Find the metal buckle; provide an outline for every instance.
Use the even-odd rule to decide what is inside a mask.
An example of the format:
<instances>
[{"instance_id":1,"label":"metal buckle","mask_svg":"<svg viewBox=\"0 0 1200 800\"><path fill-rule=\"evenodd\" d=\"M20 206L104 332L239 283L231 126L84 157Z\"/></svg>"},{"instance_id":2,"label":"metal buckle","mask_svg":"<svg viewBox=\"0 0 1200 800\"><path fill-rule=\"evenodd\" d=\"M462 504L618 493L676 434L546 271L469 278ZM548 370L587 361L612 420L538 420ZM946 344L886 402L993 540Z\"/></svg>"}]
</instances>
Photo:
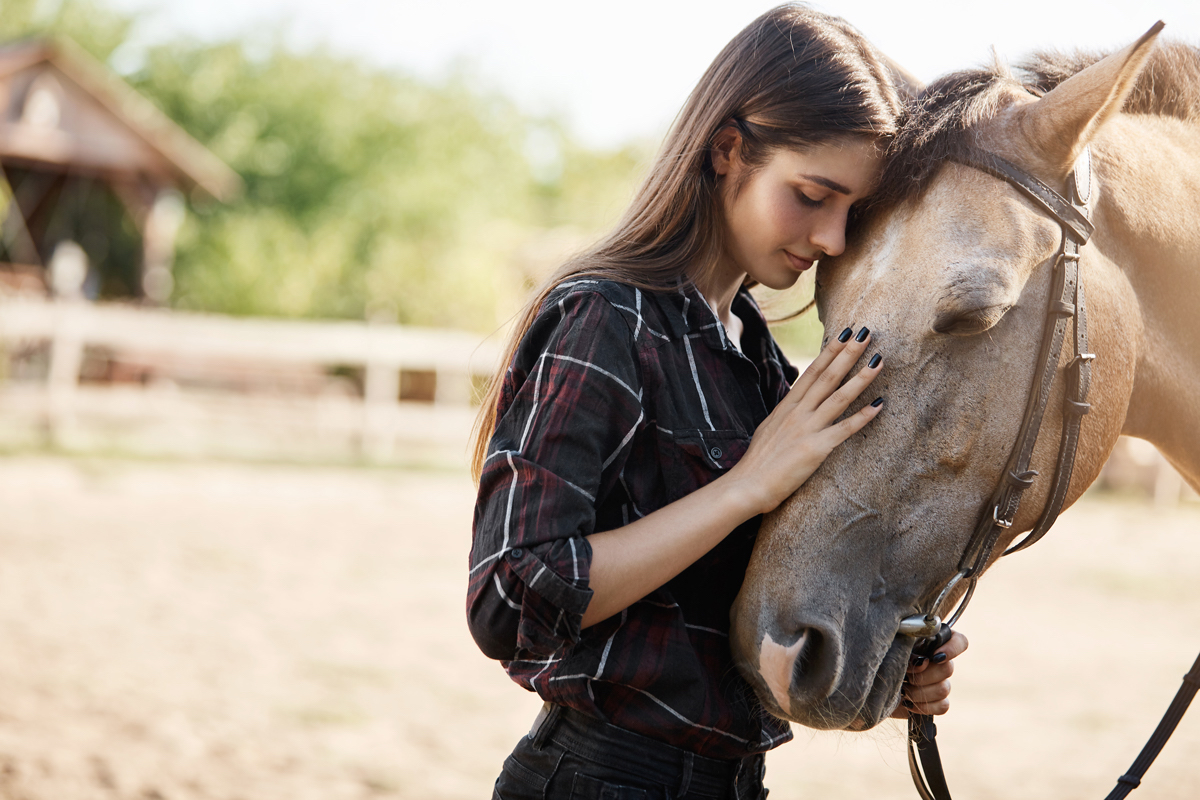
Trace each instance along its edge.
<instances>
[{"instance_id":1,"label":"metal buckle","mask_svg":"<svg viewBox=\"0 0 1200 800\"><path fill-rule=\"evenodd\" d=\"M916 614L903 619L900 624L898 634L916 638L928 638L936 634L941 626L941 619L933 614L926 615L922 614Z\"/></svg>"},{"instance_id":2,"label":"metal buckle","mask_svg":"<svg viewBox=\"0 0 1200 800\"><path fill-rule=\"evenodd\" d=\"M1002 528L1007 529L1011 528L1013 524L1013 520L1003 520L999 518L1000 511L1000 507L998 503L993 510L993 520L996 525Z\"/></svg>"},{"instance_id":3,"label":"metal buckle","mask_svg":"<svg viewBox=\"0 0 1200 800\"><path fill-rule=\"evenodd\" d=\"M927 614L917 614L904 618L901 622L899 628L899 634L919 638L929 638L938 632L943 621L936 613L940 608L946 598L959 583L970 574L970 569L961 569L953 576L941 590ZM965 606L966 598L952 617L955 621ZM967 597L973 592L974 584L973 579Z\"/></svg>"}]
</instances>

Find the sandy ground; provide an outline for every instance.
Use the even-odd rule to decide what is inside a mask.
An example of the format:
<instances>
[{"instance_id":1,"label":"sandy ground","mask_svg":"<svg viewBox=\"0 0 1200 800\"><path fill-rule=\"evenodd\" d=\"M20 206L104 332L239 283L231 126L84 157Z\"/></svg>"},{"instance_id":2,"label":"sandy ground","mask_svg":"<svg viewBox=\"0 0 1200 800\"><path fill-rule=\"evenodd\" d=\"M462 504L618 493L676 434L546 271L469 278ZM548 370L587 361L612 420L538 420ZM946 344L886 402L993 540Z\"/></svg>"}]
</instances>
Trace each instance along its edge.
<instances>
[{"instance_id":1,"label":"sandy ground","mask_svg":"<svg viewBox=\"0 0 1200 800\"><path fill-rule=\"evenodd\" d=\"M540 705L476 651L464 627L462 609L473 489L465 474L14 457L0 463L0 798L39 800L220 798L224 800L487 797L500 762ZM1089 499L1067 513L1045 543L1004 563L987 578L961 627L973 643L956 676L953 711L938 725L951 786L958 798L1100 798L1132 760L1200 648L1200 505L1165 510L1108 499ZM864 735L802 732L767 761L772 798L911 798L900 728L889 724ZM1194 709L1135 796L1142 800L1200 797L1200 709Z\"/></svg>"}]
</instances>

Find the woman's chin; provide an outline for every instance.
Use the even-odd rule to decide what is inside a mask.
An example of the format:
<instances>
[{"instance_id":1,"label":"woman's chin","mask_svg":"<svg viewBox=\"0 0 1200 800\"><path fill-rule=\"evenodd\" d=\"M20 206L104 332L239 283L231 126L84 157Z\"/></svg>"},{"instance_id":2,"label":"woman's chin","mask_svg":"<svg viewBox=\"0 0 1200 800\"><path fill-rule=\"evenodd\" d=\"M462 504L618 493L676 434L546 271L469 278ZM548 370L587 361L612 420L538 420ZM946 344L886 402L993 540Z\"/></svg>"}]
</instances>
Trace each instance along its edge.
<instances>
[{"instance_id":1,"label":"woman's chin","mask_svg":"<svg viewBox=\"0 0 1200 800\"><path fill-rule=\"evenodd\" d=\"M773 290L780 291L792 288L799 280L801 273L796 271L789 270L786 272L776 272L759 277L751 276L761 285Z\"/></svg>"}]
</instances>

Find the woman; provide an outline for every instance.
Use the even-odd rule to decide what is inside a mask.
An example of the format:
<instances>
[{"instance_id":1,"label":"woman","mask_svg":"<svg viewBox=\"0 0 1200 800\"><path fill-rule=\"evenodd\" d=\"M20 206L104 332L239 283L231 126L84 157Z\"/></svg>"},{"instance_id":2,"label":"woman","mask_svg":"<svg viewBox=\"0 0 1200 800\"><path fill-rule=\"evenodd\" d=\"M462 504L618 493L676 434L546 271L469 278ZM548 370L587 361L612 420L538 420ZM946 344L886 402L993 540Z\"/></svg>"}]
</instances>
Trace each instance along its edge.
<instances>
[{"instance_id":1,"label":"woman","mask_svg":"<svg viewBox=\"0 0 1200 800\"><path fill-rule=\"evenodd\" d=\"M762 797L763 752L791 738L787 724L764 713L731 661L728 612L744 576L760 517L793 493L838 445L881 413L883 397L841 417L883 368L879 353L846 379L871 346L868 327L840 332L800 378L778 348L746 286L789 287L822 256L842 253L849 208L870 193L900 105L884 60L842 20L789 4L762 15L728 44L694 89L640 190L612 234L558 271L529 304L507 350L507 371L489 390L481 414L474 464L479 482L468 600L469 628L484 653L503 662L512 679L546 700L545 711L505 763L494 797ZM932 661L912 668L904 704L922 713L945 713L951 662L967 644L957 635Z\"/></svg>"}]
</instances>

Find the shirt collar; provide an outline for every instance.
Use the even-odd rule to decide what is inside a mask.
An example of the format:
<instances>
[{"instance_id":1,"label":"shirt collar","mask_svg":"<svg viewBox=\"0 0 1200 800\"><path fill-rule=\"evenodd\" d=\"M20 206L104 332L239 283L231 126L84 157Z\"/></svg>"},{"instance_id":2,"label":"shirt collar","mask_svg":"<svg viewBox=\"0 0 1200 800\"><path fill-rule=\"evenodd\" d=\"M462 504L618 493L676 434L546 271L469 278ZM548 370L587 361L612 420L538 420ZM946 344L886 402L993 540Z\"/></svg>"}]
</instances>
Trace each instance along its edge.
<instances>
[{"instance_id":1,"label":"shirt collar","mask_svg":"<svg viewBox=\"0 0 1200 800\"><path fill-rule=\"evenodd\" d=\"M669 307L676 313L667 314L674 336L679 337L691 335L716 350L736 350L727 337L725 328L694 283L686 278L679 278L674 288L663 293ZM741 320L744 327L742 341L744 352L747 342L760 340L768 335L767 323L754 298L745 287L739 287L732 303L732 310Z\"/></svg>"},{"instance_id":2,"label":"shirt collar","mask_svg":"<svg viewBox=\"0 0 1200 800\"><path fill-rule=\"evenodd\" d=\"M672 311L669 316L673 334L677 337L689 336L701 339L718 350L723 349L726 345L724 329L706 300L693 282L685 277L679 277L673 288L664 291L663 296Z\"/></svg>"}]
</instances>

